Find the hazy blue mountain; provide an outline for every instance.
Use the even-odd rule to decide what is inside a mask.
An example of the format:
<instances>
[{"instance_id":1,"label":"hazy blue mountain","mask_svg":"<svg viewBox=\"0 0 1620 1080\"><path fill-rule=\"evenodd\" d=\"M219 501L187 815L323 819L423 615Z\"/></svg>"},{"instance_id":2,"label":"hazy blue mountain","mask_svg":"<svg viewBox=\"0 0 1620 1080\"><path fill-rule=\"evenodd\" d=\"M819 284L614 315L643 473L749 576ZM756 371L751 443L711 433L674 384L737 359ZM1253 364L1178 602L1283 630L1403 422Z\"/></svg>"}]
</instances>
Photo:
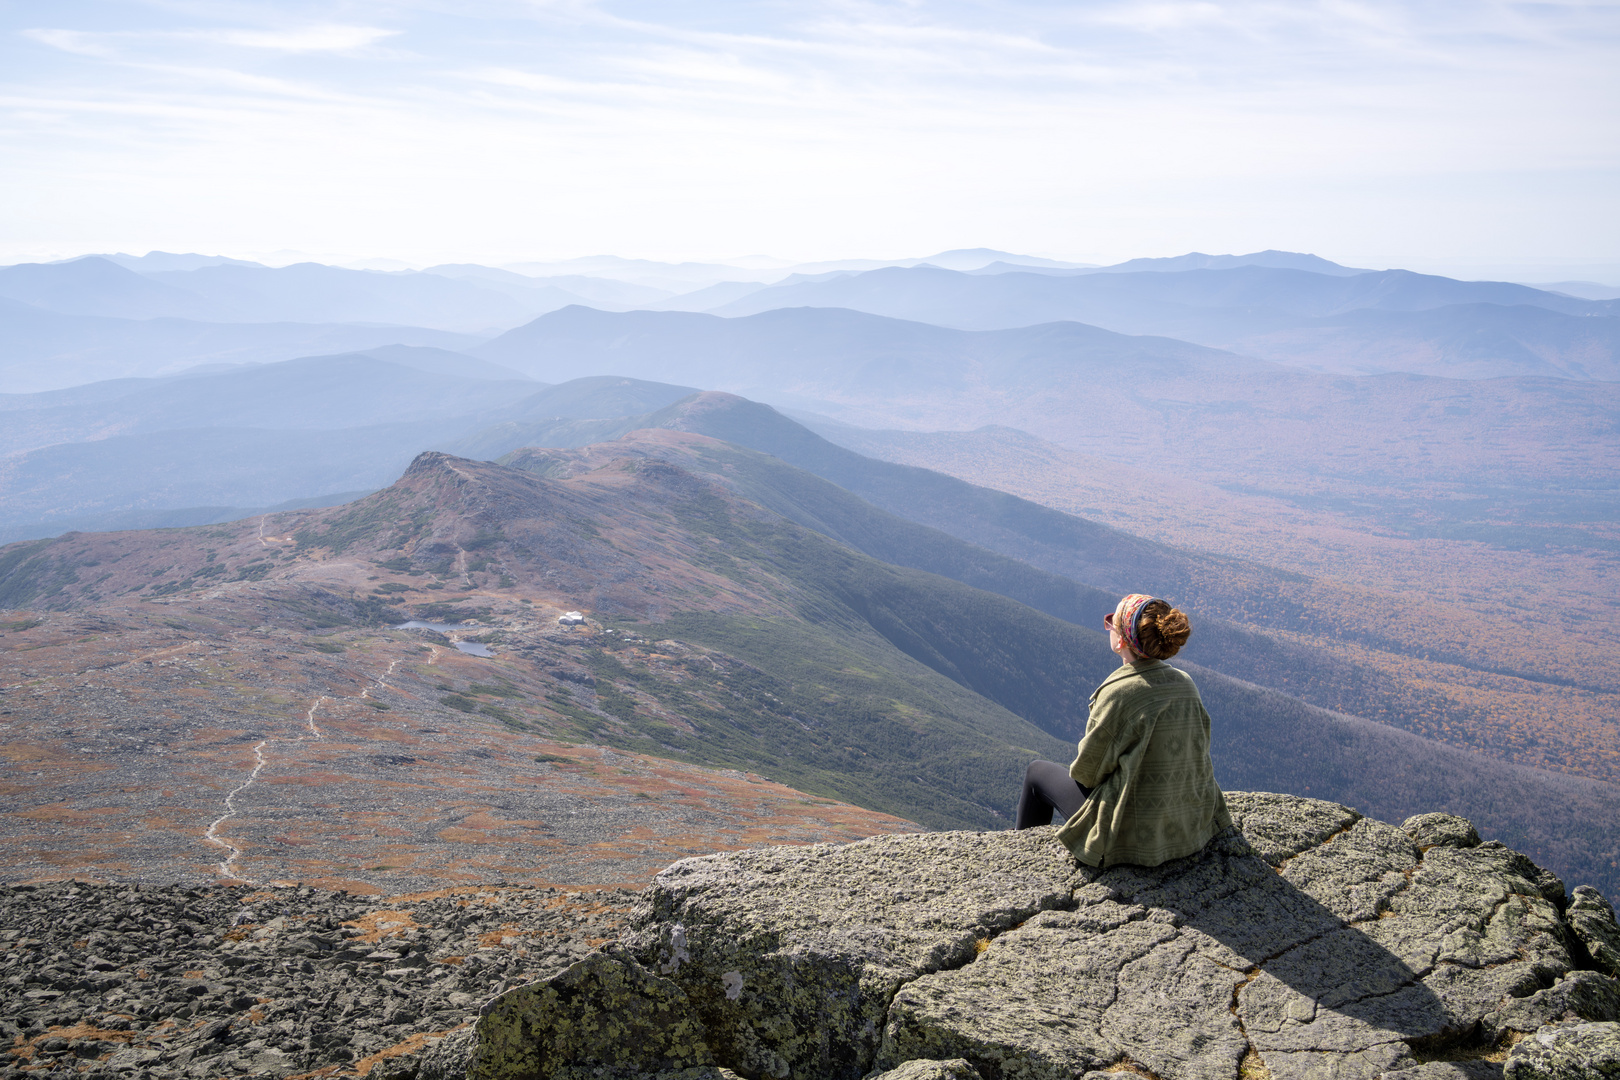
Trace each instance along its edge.
<instances>
[{"instance_id":1,"label":"hazy blue mountain","mask_svg":"<svg viewBox=\"0 0 1620 1080\"><path fill-rule=\"evenodd\" d=\"M419 327L292 323L212 323L168 318L131 319L63 314L0 297L0 393L28 393L130 376L155 376L173 374L200 364L269 363L316 354L330 354L400 343L453 350L482 342L484 338Z\"/></svg>"},{"instance_id":2,"label":"hazy blue mountain","mask_svg":"<svg viewBox=\"0 0 1620 1080\"><path fill-rule=\"evenodd\" d=\"M1180 256L1163 258L1139 258L1100 268L1095 272L1112 272L1121 273L1145 271L1170 272L1204 269L1229 269L1242 266L1257 266L1300 270L1329 275L1351 276L1371 272L1367 270L1347 267L1312 254L1268 250L1244 255L1211 255L1195 252Z\"/></svg>"},{"instance_id":3,"label":"hazy blue mountain","mask_svg":"<svg viewBox=\"0 0 1620 1080\"><path fill-rule=\"evenodd\" d=\"M519 420L547 417L592 418L632 416L662 408L697 392L693 387L612 375L582 377L547 387L514 404L505 418Z\"/></svg>"},{"instance_id":4,"label":"hazy blue mountain","mask_svg":"<svg viewBox=\"0 0 1620 1080\"><path fill-rule=\"evenodd\" d=\"M508 280L429 273L358 270L308 263L274 268L240 261L175 256L137 264L138 272L99 256L52 264L24 264L0 268L0 296L61 313L140 319L179 317L219 322L394 323L463 332L498 331L564 305L582 301L581 295L531 280L517 286Z\"/></svg>"},{"instance_id":5,"label":"hazy blue mountain","mask_svg":"<svg viewBox=\"0 0 1620 1080\"><path fill-rule=\"evenodd\" d=\"M460 430L463 425L452 419L322 430L199 427L110 437L103 440L55 445L8 458L0 494L0 524L7 528L37 523L52 525L116 511L201 507L264 506L326 493L373 489L389 485L422 449Z\"/></svg>"},{"instance_id":6,"label":"hazy blue mountain","mask_svg":"<svg viewBox=\"0 0 1620 1080\"><path fill-rule=\"evenodd\" d=\"M1581 324L1615 318L1620 301L1590 301L1506 282L1468 282L1401 271L1333 274L1247 264L1229 269L1037 274L1003 267L1000 273L963 274L932 268L892 269L761 289L709 310L734 318L778 307L838 307L964 329L1000 329L1071 319L1124 333L1161 335L1299 365L1344 372L1405 371L1463 377L1552 374L1563 377L1608 379L1620 368L1613 325Z\"/></svg>"},{"instance_id":7,"label":"hazy blue mountain","mask_svg":"<svg viewBox=\"0 0 1620 1080\"><path fill-rule=\"evenodd\" d=\"M457 351L427 346L394 344L359 351L368 356L430 373L458 377L502 381L534 381L516 370Z\"/></svg>"},{"instance_id":8,"label":"hazy blue mountain","mask_svg":"<svg viewBox=\"0 0 1620 1080\"><path fill-rule=\"evenodd\" d=\"M746 394L753 390L820 401L835 394L882 395L965 391L980 380L1036 388L1046 376L1081 366L1103 378L1114 364L1130 359L1148 377L1167 366L1178 372L1272 371L1274 365L1179 341L1127 336L1072 322L991 332L967 332L840 309L778 309L735 320L687 312L605 312L576 306L551 313L468 351L550 382L605 371L646 379L660 378Z\"/></svg>"},{"instance_id":9,"label":"hazy blue mountain","mask_svg":"<svg viewBox=\"0 0 1620 1080\"><path fill-rule=\"evenodd\" d=\"M1258 266L1242 266L1231 269L1170 272L1098 273L1069 276L1014 272L979 276L930 267L888 268L826 281L771 287L713 310L714 315L741 316L781 307L841 307L964 329L1001 329L1062 320L1080 321L1125 333L1162 334L1203 342L1214 334L1226 338L1292 326L1302 319L1328 317L1359 309L1415 311L1455 304L1531 305L1580 316L1594 312L1593 303L1510 283L1466 282L1397 270L1343 276Z\"/></svg>"},{"instance_id":10,"label":"hazy blue mountain","mask_svg":"<svg viewBox=\"0 0 1620 1080\"><path fill-rule=\"evenodd\" d=\"M699 392L695 388L612 376L578 378L535 394L512 406L498 421L431 448L468 458L493 460L518 448L528 446L575 447L615 439L639 427L649 426L648 416L663 416L662 410Z\"/></svg>"},{"instance_id":11,"label":"hazy blue mountain","mask_svg":"<svg viewBox=\"0 0 1620 1080\"><path fill-rule=\"evenodd\" d=\"M216 308L194 293L128 269L102 257L89 257L62 263L21 264L0 268L0 297L65 314L105 316L138 319L160 317L211 318Z\"/></svg>"},{"instance_id":12,"label":"hazy blue mountain","mask_svg":"<svg viewBox=\"0 0 1620 1080\"><path fill-rule=\"evenodd\" d=\"M524 295L511 290L526 290L531 294L554 290L556 295L564 295L572 298L554 306L559 308L567 303L600 303L620 307L635 307L665 299L670 295L668 290L652 288L610 278L576 274L533 278L510 270L473 264L442 264L427 268L422 272L455 278L470 278L504 288L511 295Z\"/></svg>"},{"instance_id":13,"label":"hazy blue mountain","mask_svg":"<svg viewBox=\"0 0 1620 1080\"><path fill-rule=\"evenodd\" d=\"M648 310L702 312L730 303L770 286L764 282L723 281L695 291L640 305Z\"/></svg>"},{"instance_id":14,"label":"hazy blue mountain","mask_svg":"<svg viewBox=\"0 0 1620 1080\"><path fill-rule=\"evenodd\" d=\"M1043 272L1055 275L1144 272L1177 272L1200 269L1230 269L1242 266L1260 266L1301 270L1332 275L1346 276L1372 272L1364 269L1346 267L1312 254L1267 250L1243 255L1211 255L1195 252L1173 257L1134 259L1106 266L1058 263L1042 260L1019 261L1014 259L993 262L970 272L982 274L1044 268ZM963 267L949 266L955 270Z\"/></svg>"},{"instance_id":15,"label":"hazy blue mountain","mask_svg":"<svg viewBox=\"0 0 1620 1080\"><path fill-rule=\"evenodd\" d=\"M546 279L529 277L507 270L470 264L448 264L428 268L424 273L456 280L465 280L506 295L534 314L540 314L572 304L585 304L619 310L637 305L620 301L619 296L628 295L640 299L655 299L668 295L665 291L650 289L628 283L578 276Z\"/></svg>"},{"instance_id":16,"label":"hazy blue mountain","mask_svg":"<svg viewBox=\"0 0 1620 1080\"><path fill-rule=\"evenodd\" d=\"M514 325L534 316L535 311L506 293L469 280L417 273L385 273L304 263L277 268L233 265L204 266L193 270L153 272L146 277L205 299L211 306L211 317L220 321L271 321L404 323L467 332Z\"/></svg>"},{"instance_id":17,"label":"hazy blue mountain","mask_svg":"<svg viewBox=\"0 0 1620 1080\"><path fill-rule=\"evenodd\" d=\"M1589 281L1563 281L1547 283L1524 283L1534 288L1560 293L1577 298L1599 301L1620 299L1620 287Z\"/></svg>"},{"instance_id":18,"label":"hazy blue mountain","mask_svg":"<svg viewBox=\"0 0 1620 1080\"><path fill-rule=\"evenodd\" d=\"M0 454L118 435L203 426L299 430L320 428L333 429L489 412L537 389L535 382L519 377L507 380L439 374L361 353L238 367L218 373L147 380L118 380L119 394L109 399L106 389L92 385L28 396L26 404L13 398L4 430L0 432Z\"/></svg>"},{"instance_id":19,"label":"hazy blue mountain","mask_svg":"<svg viewBox=\"0 0 1620 1080\"><path fill-rule=\"evenodd\" d=\"M544 317L472 351L550 382L605 371L721 389L863 426L923 430L965 430L993 423L1014 427L1090 455L1158 464L1209 482L1301 498L1329 498L1339 483L1372 484L1431 500L1423 485L1442 482L1476 494L1554 487L1608 492L1620 463L1612 435L1620 383L1540 378L1465 380L1408 374L1350 377L1291 367L1171 339L1123 335L1076 323L1057 323L1000 331L961 331L837 309L784 309L733 319L675 312L610 313L571 307Z\"/></svg>"},{"instance_id":20,"label":"hazy blue mountain","mask_svg":"<svg viewBox=\"0 0 1620 1080\"><path fill-rule=\"evenodd\" d=\"M384 486L422 449L452 446L474 433L491 429L532 431L537 420L591 427L603 422L585 418L645 415L693 393L693 388L614 377L589 378L560 386L434 374L368 355L318 357L195 377L119 380L39 394L0 396L0 453L11 453L0 470L0 529L11 539L50 535L69 529L120 528L120 512L217 512ZM520 437L488 455L495 456L525 441Z\"/></svg>"},{"instance_id":21,"label":"hazy blue mountain","mask_svg":"<svg viewBox=\"0 0 1620 1080\"><path fill-rule=\"evenodd\" d=\"M1246 337L1232 347L1251 355L1324 371L1355 373L1403 372L1469 379L1533 376L1620 381L1620 316L1572 315L1529 305L1461 304L1410 312L1363 309Z\"/></svg>"},{"instance_id":22,"label":"hazy blue mountain","mask_svg":"<svg viewBox=\"0 0 1620 1080\"><path fill-rule=\"evenodd\" d=\"M1061 269L1087 268L1090 264L1065 262L985 248L967 249L953 249L915 260L899 260L895 265L918 265L925 264L952 270L970 271L998 263L1016 266Z\"/></svg>"},{"instance_id":23,"label":"hazy blue mountain","mask_svg":"<svg viewBox=\"0 0 1620 1080\"><path fill-rule=\"evenodd\" d=\"M571 275L605 278L666 291L666 296L686 295L723 283L775 283L790 275L816 275L867 271L884 267L908 267L926 264L970 271L997 261L1028 267L1070 269L1089 265L1063 262L985 248L947 250L927 256L890 259L839 259L791 265L763 258L745 259L732 264L691 262L671 263L606 256L594 256L554 262L534 262L510 264L504 268L538 279L553 281L567 288L562 279ZM625 299L623 303L640 305L655 301Z\"/></svg>"},{"instance_id":24,"label":"hazy blue mountain","mask_svg":"<svg viewBox=\"0 0 1620 1080\"><path fill-rule=\"evenodd\" d=\"M696 392L694 388L609 376L586 378L552 387L512 373L510 379L494 380L484 368L502 371L494 364L439 350L392 347L365 354L313 357L198 376L119 380L30 395L0 395L0 455L113 436L206 426L296 431L349 428L410 421L451 420L435 432L467 432L501 424L516 425L557 418L633 417L650 413ZM463 361L477 373L458 371Z\"/></svg>"},{"instance_id":25,"label":"hazy blue mountain","mask_svg":"<svg viewBox=\"0 0 1620 1080\"><path fill-rule=\"evenodd\" d=\"M507 264L504 268L534 278L552 278L581 276L610 279L662 291L667 295L684 294L722 281L743 280L773 281L780 279L789 270L772 267L753 268L719 263L686 262L674 263L609 256L590 256L550 262L530 262Z\"/></svg>"},{"instance_id":26,"label":"hazy blue mountain","mask_svg":"<svg viewBox=\"0 0 1620 1080\"><path fill-rule=\"evenodd\" d=\"M135 256L123 253L107 254L98 256L130 270L142 273L162 271L183 271L196 269L205 266L222 265L259 266L264 264L219 256L210 256L193 253L173 253L152 251L142 256Z\"/></svg>"},{"instance_id":27,"label":"hazy blue mountain","mask_svg":"<svg viewBox=\"0 0 1620 1080\"><path fill-rule=\"evenodd\" d=\"M49 522L17 525L0 525L0 544L57 536L69 531L92 532L179 528L234 521L259 514L342 505L370 494L371 490L363 489L284 501L273 506L259 507L204 506L169 509L129 510L67 518L54 519Z\"/></svg>"}]
</instances>

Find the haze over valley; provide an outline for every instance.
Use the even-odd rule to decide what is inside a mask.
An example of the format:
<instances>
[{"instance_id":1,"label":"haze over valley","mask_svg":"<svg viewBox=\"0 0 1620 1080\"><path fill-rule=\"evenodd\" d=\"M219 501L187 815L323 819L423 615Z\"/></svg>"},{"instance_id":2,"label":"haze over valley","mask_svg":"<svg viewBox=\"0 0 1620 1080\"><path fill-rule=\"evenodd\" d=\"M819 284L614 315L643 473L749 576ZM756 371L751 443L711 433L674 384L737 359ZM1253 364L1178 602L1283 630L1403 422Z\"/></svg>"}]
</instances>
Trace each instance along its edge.
<instances>
[{"instance_id":1,"label":"haze over valley","mask_svg":"<svg viewBox=\"0 0 1620 1080\"><path fill-rule=\"evenodd\" d=\"M1615 591L1617 301L1525 285L1368 270L1278 251L1081 266L978 248L881 264L757 267L594 259L556 266L445 266L389 272L176 255L99 256L1 269L0 524L8 746L41 767L14 789L21 820L56 821L78 804L119 805L91 844L15 827L3 839L17 876L171 865L208 878L221 848L205 838L236 751L262 740L273 775L305 792L263 821L301 821L295 848L243 808L229 819L232 874L396 890L440 880L473 834L412 826L355 836L354 785L393 790L390 817L434 822L452 788L494 823L541 812L492 795L597 761L627 761L637 798L682 798L675 825L604 864L561 836L536 880L623 884L656 867L686 829L722 846L764 836L845 836L888 827L1004 828L1024 762L1065 756L1084 727L1084 696L1109 667L1097 623L1119 593L1150 587L1189 610L1197 631L1184 656L1216 718L1216 761L1224 784L1339 799L1385 819L1445 808L1564 874L1614 888L1620 794L1620 616ZM790 796L747 823L719 811L736 776L767 777ZM1538 644L1550 596L1568 612L1578 668ZM476 839L520 863L533 834L490 823ZM150 753L196 760L181 788L145 763ZM576 806L611 815L615 789L574 785ZM475 782L461 764L470 745L496 754ZM161 678L142 656L186 665ZM414 617L448 631L390 629Z\"/></svg>"}]
</instances>

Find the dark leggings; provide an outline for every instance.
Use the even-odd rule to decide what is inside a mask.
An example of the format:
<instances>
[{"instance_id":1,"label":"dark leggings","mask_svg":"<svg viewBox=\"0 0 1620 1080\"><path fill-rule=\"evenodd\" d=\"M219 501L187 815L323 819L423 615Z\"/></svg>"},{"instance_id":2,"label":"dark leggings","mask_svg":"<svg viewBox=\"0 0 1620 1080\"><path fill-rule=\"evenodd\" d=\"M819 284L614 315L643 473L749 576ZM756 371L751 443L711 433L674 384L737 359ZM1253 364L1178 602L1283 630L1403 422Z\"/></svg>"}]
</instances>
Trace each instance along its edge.
<instances>
[{"instance_id":1,"label":"dark leggings","mask_svg":"<svg viewBox=\"0 0 1620 1080\"><path fill-rule=\"evenodd\" d=\"M1072 778L1065 766L1047 760L1037 760L1028 766L1017 810L1016 829L1023 829L1052 824L1054 810L1065 821L1079 810L1091 792Z\"/></svg>"}]
</instances>

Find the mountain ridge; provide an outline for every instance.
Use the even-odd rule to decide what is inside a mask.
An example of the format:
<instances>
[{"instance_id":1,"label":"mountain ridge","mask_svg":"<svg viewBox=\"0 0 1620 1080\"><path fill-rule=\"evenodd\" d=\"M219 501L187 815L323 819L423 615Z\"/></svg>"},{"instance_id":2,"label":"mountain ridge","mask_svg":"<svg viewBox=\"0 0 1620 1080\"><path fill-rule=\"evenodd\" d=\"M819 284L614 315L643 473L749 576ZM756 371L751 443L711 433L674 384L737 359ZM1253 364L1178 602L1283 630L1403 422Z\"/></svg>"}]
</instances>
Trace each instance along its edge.
<instances>
[{"instance_id":1,"label":"mountain ridge","mask_svg":"<svg viewBox=\"0 0 1620 1080\"><path fill-rule=\"evenodd\" d=\"M154 534L81 534L0 551L0 605L134 612L154 603L183 618L266 622L253 606L270 602L305 633L318 611L346 621L339 642L355 655L397 655L401 632L379 629L405 613L443 623L476 619L506 686L489 706L518 729L719 767L746 767L799 788L934 825L1004 823L1024 764L1031 756L1063 757L1078 734L1083 696L1112 666L1101 634L938 575L879 562L669 463L600 450L573 458L580 471L547 477L434 453L421 454L393 487L344 507L268 515L263 520ZM1439 799L1539 858L1598 879L1614 837L1594 825L1620 811L1620 793L1610 785L1532 770L1348 719L1194 665L1206 701L1221 723L1217 765L1249 783L1267 778L1337 792L1379 809ZM532 613L586 610L591 632L557 640ZM445 700L478 712L481 699L459 690ZM1304 761L1294 750L1303 738L1318 740L1316 754ZM1504 784L1517 792L1510 808L1491 795Z\"/></svg>"}]
</instances>

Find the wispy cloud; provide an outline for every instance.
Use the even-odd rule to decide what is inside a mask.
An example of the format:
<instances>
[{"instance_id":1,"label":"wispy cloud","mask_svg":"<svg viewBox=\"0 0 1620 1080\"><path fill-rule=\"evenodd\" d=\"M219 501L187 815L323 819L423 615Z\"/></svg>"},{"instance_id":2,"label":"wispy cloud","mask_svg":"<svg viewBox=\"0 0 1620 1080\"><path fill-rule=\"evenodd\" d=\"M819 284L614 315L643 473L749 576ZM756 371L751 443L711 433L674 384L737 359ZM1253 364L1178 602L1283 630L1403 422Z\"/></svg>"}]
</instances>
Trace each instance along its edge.
<instances>
[{"instance_id":1,"label":"wispy cloud","mask_svg":"<svg viewBox=\"0 0 1620 1080\"><path fill-rule=\"evenodd\" d=\"M222 45L297 53L336 52L354 52L396 35L401 31L366 26L323 24L284 29L267 30L247 29L225 29L187 32L185 36Z\"/></svg>"},{"instance_id":2,"label":"wispy cloud","mask_svg":"<svg viewBox=\"0 0 1620 1080\"><path fill-rule=\"evenodd\" d=\"M1415 228L1436 243L1620 245L1616 216L1586 195L1620 170L1620 3L1492 0L1000 0L809 0L787 6L716 0L669 6L646 0L349 0L339 11L313 1L59 0L51 29L0 25L0 183L42 192L21 227L45 229L70 190L178 227L293 229L303 234L254 238L251 247L333 248L330 232L383 242L402 235L500 236L528 251L699 246L821 254L851 245L892 251L970 243L1127 255L1152 250L1155 236L1182 235L1174 247L1339 246L1375 233L1404 241ZM1540 199L1537 176L1558 177L1558 209L1529 218L1508 204Z\"/></svg>"},{"instance_id":3,"label":"wispy cloud","mask_svg":"<svg viewBox=\"0 0 1620 1080\"><path fill-rule=\"evenodd\" d=\"M110 57L113 51L106 42L105 36L73 30L45 28L29 28L21 30L22 36L62 51L82 56L97 57Z\"/></svg>"}]
</instances>

